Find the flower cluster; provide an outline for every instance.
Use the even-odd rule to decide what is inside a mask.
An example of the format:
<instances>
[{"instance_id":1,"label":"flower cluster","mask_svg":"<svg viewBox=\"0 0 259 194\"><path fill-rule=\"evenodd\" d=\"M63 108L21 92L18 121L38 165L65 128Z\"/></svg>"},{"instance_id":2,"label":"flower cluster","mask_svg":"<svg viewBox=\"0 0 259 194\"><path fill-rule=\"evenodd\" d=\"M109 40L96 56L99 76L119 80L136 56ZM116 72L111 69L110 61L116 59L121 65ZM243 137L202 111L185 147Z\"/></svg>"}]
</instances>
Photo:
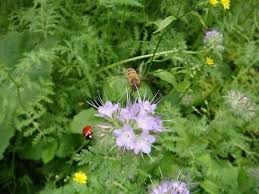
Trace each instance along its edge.
<instances>
[{"instance_id":1,"label":"flower cluster","mask_svg":"<svg viewBox=\"0 0 259 194\"><path fill-rule=\"evenodd\" d=\"M222 33L218 32L218 31L214 29L210 31L207 31L204 38L204 42L205 46L209 48L210 49L212 49L220 52L224 50L223 41L223 37Z\"/></svg>"},{"instance_id":2,"label":"flower cluster","mask_svg":"<svg viewBox=\"0 0 259 194\"><path fill-rule=\"evenodd\" d=\"M230 8L230 0L221 0L221 3L224 9L226 10ZM218 4L218 0L210 0L209 3L214 7Z\"/></svg>"},{"instance_id":3,"label":"flower cluster","mask_svg":"<svg viewBox=\"0 0 259 194\"><path fill-rule=\"evenodd\" d=\"M150 194L189 194L190 192L185 182L180 181L176 181L170 180L172 181L164 181L160 183L160 184L156 186L151 190Z\"/></svg>"},{"instance_id":4,"label":"flower cluster","mask_svg":"<svg viewBox=\"0 0 259 194\"><path fill-rule=\"evenodd\" d=\"M250 99L238 91L230 90L225 97L226 102L230 107L231 108L233 113L242 117L243 119L248 120L249 120L255 117L256 113L256 104L249 100Z\"/></svg>"},{"instance_id":5,"label":"flower cluster","mask_svg":"<svg viewBox=\"0 0 259 194\"><path fill-rule=\"evenodd\" d=\"M145 100L141 100L140 98L132 102L127 102L127 106L121 108L120 104L112 104L112 102L108 101L104 103L102 101L100 106L96 107L98 112L96 116L105 118L112 123L113 127L113 134L116 139L116 144L121 148L134 151L135 154L142 153L149 154L151 151L151 146L156 140L154 135L163 131L164 131L163 122L160 117L155 115L155 111L157 107L156 103Z\"/></svg>"}]
</instances>

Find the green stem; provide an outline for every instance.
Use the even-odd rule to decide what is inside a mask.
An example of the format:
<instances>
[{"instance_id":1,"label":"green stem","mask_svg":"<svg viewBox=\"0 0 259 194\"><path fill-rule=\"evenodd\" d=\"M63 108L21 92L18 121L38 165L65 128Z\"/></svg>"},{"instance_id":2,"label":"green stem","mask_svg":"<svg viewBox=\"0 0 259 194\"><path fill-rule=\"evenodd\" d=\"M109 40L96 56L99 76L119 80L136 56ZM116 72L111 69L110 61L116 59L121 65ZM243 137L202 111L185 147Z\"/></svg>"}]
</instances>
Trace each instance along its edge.
<instances>
[{"instance_id":1,"label":"green stem","mask_svg":"<svg viewBox=\"0 0 259 194\"><path fill-rule=\"evenodd\" d=\"M82 145L73 152L69 161L68 162L68 163L72 164L72 162L74 157L77 153L79 151L86 146L88 142L86 140Z\"/></svg>"},{"instance_id":2,"label":"green stem","mask_svg":"<svg viewBox=\"0 0 259 194\"><path fill-rule=\"evenodd\" d=\"M117 66L123 64L134 61L142 59L149 58L153 56L153 52L152 54L148 54L144 55L131 58L127 59L114 63L111 64L102 68L98 71L96 72L99 73L109 69ZM178 53L191 54L198 54L204 51L192 51L184 50L180 51L182 50L177 50L173 49L173 50L164 51L156 53L155 56L161 56L174 53Z\"/></svg>"},{"instance_id":3,"label":"green stem","mask_svg":"<svg viewBox=\"0 0 259 194\"><path fill-rule=\"evenodd\" d=\"M194 84L190 84L183 93L179 99L176 104L177 104L182 101L183 98L188 92L191 87L196 87L194 86L198 85L199 82L198 81L200 80L196 79L195 79L200 72L198 72L194 75L193 80L195 80ZM204 66L204 64L203 64L200 69L201 72Z\"/></svg>"},{"instance_id":4,"label":"green stem","mask_svg":"<svg viewBox=\"0 0 259 194\"><path fill-rule=\"evenodd\" d=\"M149 72L151 66L152 66L155 55L160 44L163 38L167 31L165 30L161 35L159 38L158 42L153 53L150 63L148 66L148 68L147 72Z\"/></svg>"},{"instance_id":5,"label":"green stem","mask_svg":"<svg viewBox=\"0 0 259 194\"><path fill-rule=\"evenodd\" d=\"M178 8L176 17L180 16L179 15L180 10L183 2L183 0L181 0L180 4Z\"/></svg>"},{"instance_id":6,"label":"green stem","mask_svg":"<svg viewBox=\"0 0 259 194\"><path fill-rule=\"evenodd\" d=\"M161 35L159 38L158 42L153 53L153 55L151 59L149 66L148 64L148 68L147 72L149 72L151 66L152 66L154 58L159 46L160 46L160 44L163 38L167 32L166 28L165 30ZM179 14L183 1L184 0L181 0L180 5L179 5L177 13L176 18L178 18Z\"/></svg>"}]
</instances>

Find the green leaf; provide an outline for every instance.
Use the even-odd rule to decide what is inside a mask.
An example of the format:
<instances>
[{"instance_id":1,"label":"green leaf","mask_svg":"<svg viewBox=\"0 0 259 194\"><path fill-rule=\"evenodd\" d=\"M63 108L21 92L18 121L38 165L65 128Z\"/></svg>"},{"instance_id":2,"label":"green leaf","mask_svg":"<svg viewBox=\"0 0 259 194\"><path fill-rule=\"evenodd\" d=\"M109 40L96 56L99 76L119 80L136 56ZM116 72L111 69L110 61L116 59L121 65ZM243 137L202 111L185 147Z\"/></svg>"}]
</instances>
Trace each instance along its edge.
<instances>
[{"instance_id":1,"label":"green leaf","mask_svg":"<svg viewBox=\"0 0 259 194\"><path fill-rule=\"evenodd\" d=\"M220 192L218 186L216 184L209 180L205 180L205 181L199 183L202 188L207 192L211 194L219 194Z\"/></svg>"},{"instance_id":2,"label":"green leaf","mask_svg":"<svg viewBox=\"0 0 259 194\"><path fill-rule=\"evenodd\" d=\"M1 139L0 146L0 159L2 159L3 155L3 154L5 150L9 144L9 141L14 134L15 130L14 123L13 125L13 120L15 113L16 108L17 110L17 103L16 99L15 92L14 90L3 88L5 87L0 87L1 93L2 93L0 97L0 135Z\"/></svg>"},{"instance_id":3,"label":"green leaf","mask_svg":"<svg viewBox=\"0 0 259 194\"><path fill-rule=\"evenodd\" d=\"M176 20L176 17L174 16L170 16L161 21L157 22L154 23L158 26L158 29L154 32L152 33L157 33L163 30L164 29L169 25L175 20Z\"/></svg>"},{"instance_id":4,"label":"green leaf","mask_svg":"<svg viewBox=\"0 0 259 194\"><path fill-rule=\"evenodd\" d=\"M41 158L42 153L44 149L44 142L41 142L37 144L34 145L30 142L33 141L29 138L28 138L23 142L19 142L19 144L17 146L17 151L24 159L35 160L40 160Z\"/></svg>"},{"instance_id":5,"label":"green leaf","mask_svg":"<svg viewBox=\"0 0 259 194\"><path fill-rule=\"evenodd\" d=\"M187 80L185 80L181 82L176 86L176 90L179 92L185 92L188 87L189 87L191 83Z\"/></svg>"},{"instance_id":6,"label":"green leaf","mask_svg":"<svg viewBox=\"0 0 259 194\"><path fill-rule=\"evenodd\" d=\"M239 186L243 193L249 193L250 186L249 182L250 184L250 179L245 170L244 169L240 169L239 172L238 178L238 182Z\"/></svg>"},{"instance_id":7,"label":"green leaf","mask_svg":"<svg viewBox=\"0 0 259 194\"><path fill-rule=\"evenodd\" d=\"M103 88L103 91L106 98L112 101L118 101L120 97L124 95L126 92L126 87L130 88L125 77L121 76L114 76L107 79Z\"/></svg>"},{"instance_id":8,"label":"green leaf","mask_svg":"<svg viewBox=\"0 0 259 194\"><path fill-rule=\"evenodd\" d=\"M82 111L76 115L73 119L73 120L70 125L70 132L72 133L76 133L80 134L82 133L82 129L87 125L93 126L98 123L100 122L100 118L99 118L95 116L96 112L97 111L92 108L91 108Z\"/></svg>"},{"instance_id":9,"label":"green leaf","mask_svg":"<svg viewBox=\"0 0 259 194\"><path fill-rule=\"evenodd\" d=\"M59 137L60 141L59 146L56 152L56 155L59 157L65 157L71 155L75 149L81 145L83 139L82 137L75 134L66 134L68 135L63 135Z\"/></svg>"},{"instance_id":10,"label":"green leaf","mask_svg":"<svg viewBox=\"0 0 259 194\"><path fill-rule=\"evenodd\" d=\"M177 85L174 75L167 71L163 70L158 70L154 72L153 73L154 76L158 77L164 81L165 81L170 84L174 86L175 88Z\"/></svg>"},{"instance_id":11,"label":"green leaf","mask_svg":"<svg viewBox=\"0 0 259 194\"><path fill-rule=\"evenodd\" d=\"M45 142L44 151L43 149L42 155L41 157L44 163L47 163L53 159L55 155L56 150L58 146L58 145L55 139L50 140L52 141L49 140L48 142Z\"/></svg>"}]
</instances>

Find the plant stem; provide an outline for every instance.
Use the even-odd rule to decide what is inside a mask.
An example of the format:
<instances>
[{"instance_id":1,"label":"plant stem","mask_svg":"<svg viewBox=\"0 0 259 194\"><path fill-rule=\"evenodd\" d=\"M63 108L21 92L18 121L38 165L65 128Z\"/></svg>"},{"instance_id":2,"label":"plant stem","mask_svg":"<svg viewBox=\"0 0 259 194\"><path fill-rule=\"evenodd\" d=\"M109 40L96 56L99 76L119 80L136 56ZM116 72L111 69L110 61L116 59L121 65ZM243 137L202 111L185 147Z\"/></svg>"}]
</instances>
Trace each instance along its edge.
<instances>
[{"instance_id":1,"label":"plant stem","mask_svg":"<svg viewBox=\"0 0 259 194\"><path fill-rule=\"evenodd\" d=\"M109 65L102 68L98 71L96 72L99 73L114 67L118 65L124 64L129 62L138 60L152 57L153 56L153 52L152 54L148 54L144 55L131 58L120 61ZM204 51L194 51L182 50L178 50L174 49L172 50L164 51L156 53L155 52L155 56L161 56L174 53L178 53L191 54L198 54Z\"/></svg>"},{"instance_id":2,"label":"plant stem","mask_svg":"<svg viewBox=\"0 0 259 194\"><path fill-rule=\"evenodd\" d=\"M160 44L163 38L167 31L165 30L161 35L159 38L158 42L153 53L150 63L150 65L148 65L148 70L146 71L149 71L151 66L152 66L155 55Z\"/></svg>"}]
</instances>

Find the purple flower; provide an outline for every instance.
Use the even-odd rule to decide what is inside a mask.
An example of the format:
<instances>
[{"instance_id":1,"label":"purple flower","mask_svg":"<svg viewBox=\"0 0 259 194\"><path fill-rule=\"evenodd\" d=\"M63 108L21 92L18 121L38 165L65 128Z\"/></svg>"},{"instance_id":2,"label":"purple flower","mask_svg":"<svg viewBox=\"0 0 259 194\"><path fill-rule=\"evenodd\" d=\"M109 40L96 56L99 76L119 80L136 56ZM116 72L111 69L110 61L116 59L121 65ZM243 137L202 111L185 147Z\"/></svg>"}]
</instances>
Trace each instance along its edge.
<instances>
[{"instance_id":1,"label":"purple flower","mask_svg":"<svg viewBox=\"0 0 259 194\"><path fill-rule=\"evenodd\" d=\"M116 143L119 147L123 147L127 149L132 149L134 148L135 140L135 135L132 128L129 126L125 126L121 129L118 129L113 132L116 137Z\"/></svg>"},{"instance_id":2,"label":"purple flower","mask_svg":"<svg viewBox=\"0 0 259 194\"><path fill-rule=\"evenodd\" d=\"M155 137L145 132L142 133L142 134L136 137L136 140L134 146L134 153L137 154L140 152L142 152L146 154L149 154L151 151L151 147L152 143L156 142L155 141Z\"/></svg>"},{"instance_id":3,"label":"purple flower","mask_svg":"<svg viewBox=\"0 0 259 194\"><path fill-rule=\"evenodd\" d=\"M140 109L138 105L139 104L134 103L136 104L131 105L127 105L126 107L121 109L120 112L120 117L119 117L121 121L130 122L128 121L134 119L137 115Z\"/></svg>"},{"instance_id":4,"label":"purple flower","mask_svg":"<svg viewBox=\"0 0 259 194\"><path fill-rule=\"evenodd\" d=\"M223 41L223 37L222 33L221 33L214 29L215 30L213 30L206 32L204 39L204 43L207 47L218 50L218 51L222 51L224 50Z\"/></svg>"},{"instance_id":5,"label":"purple flower","mask_svg":"<svg viewBox=\"0 0 259 194\"><path fill-rule=\"evenodd\" d=\"M162 122L160 118L161 117L148 116L150 115L144 114L139 114L138 117L135 118L136 122L137 122L137 126L143 130L144 131L151 131L151 130L155 132L162 132L164 128L163 127Z\"/></svg>"},{"instance_id":6,"label":"purple flower","mask_svg":"<svg viewBox=\"0 0 259 194\"><path fill-rule=\"evenodd\" d=\"M220 38L220 41L223 37L223 35L219 32L217 30L213 29L214 30L208 31L206 33L204 39L204 43L207 44L212 41L219 40Z\"/></svg>"},{"instance_id":7,"label":"purple flower","mask_svg":"<svg viewBox=\"0 0 259 194\"><path fill-rule=\"evenodd\" d=\"M169 194L171 193L172 185L170 181L164 181L152 189L152 190L150 194Z\"/></svg>"},{"instance_id":8,"label":"purple flower","mask_svg":"<svg viewBox=\"0 0 259 194\"><path fill-rule=\"evenodd\" d=\"M157 107L157 104L151 101L146 100L142 100L138 98L132 101L128 98L127 106L121 108L118 103L114 104L110 101L103 102L99 96L98 102L89 102L89 104L97 109L97 113L96 116L101 117L108 118L112 118L108 120L109 124L107 125L102 124L98 125L101 130L109 132L113 130L113 134L115 137L116 144L121 148L134 151L135 154L142 153L149 154L151 151L151 146L156 141L155 137L149 134L150 131L154 133L158 133L163 131L164 129L162 120L157 116L155 116L155 111ZM101 106L98 105L101 103Z\"/></svg>"},{"instance_id":9,"label":"purple flower","mask_svg":"<svg viewBox=\"0 0 259 194\"><path fill-rule=\"evenodd\" d=\"M189 194L190 192L187 186L184 182L178 181L164 181L160 183L160 184L153 188L150 194Z\"/></svg>"},{"instance_id":10,"label":"purple flower","mask_svg":"<svg viewBox=\"0 0 259 194\"><path fill-rule=\"evenodd\" d=\"M188 189L186 184L184 182L178 181L172 181L173 191L173 193L180 194L188 194L190 193L189 189Z\"/></svg>"},{"instance_id":11,"label":"purple flower","mask_svg":"<svg viewBox=\"0 0 259 194\"><path fill-rule=\"evenodd\" d=\"M139 114L138 117L135 118L135 120L137 123L138 128L140 128L144 131L148 131L153 129L154 121L154 117L150 116L146 114Z\"/></svg>"},{"instance_id":12,"label":"purple flower","mask_svg":"<svg viewBox=\"0 0 259 194\"><path fill-rule=\"evenodd\" d=\"M146 101L139 100L138 105L139 103L140 109L141 112L151 113L153 114L157 106L156 104L152 104L152 103L146 100Z\"/></svg>"},{"instance_id":13,"label":"purple flower","mask_svg":"<svg viewBox=\"0 0 259 194\"><path fill-rule=\"evenodd\" d=\"M112 117L113 113L118 110L119 106L118 104L114 104L114 105L109 101L107 101L103 106L99 106L98 109L98 114L96 114L96 116L103 117L113 118Z\"/></svg>"},{"instance_id":14,"label":"purple flower","mask_svg":"<svg viewBox=\"0 0 259 194\"><path fill-rule=\"evenodd\" d=\"M160 117L154 117L153 122L151 125L152 125L152 128L154 132L162 132L164 129L162 119L161 121Z\"/></svg>"}]
</instances>

